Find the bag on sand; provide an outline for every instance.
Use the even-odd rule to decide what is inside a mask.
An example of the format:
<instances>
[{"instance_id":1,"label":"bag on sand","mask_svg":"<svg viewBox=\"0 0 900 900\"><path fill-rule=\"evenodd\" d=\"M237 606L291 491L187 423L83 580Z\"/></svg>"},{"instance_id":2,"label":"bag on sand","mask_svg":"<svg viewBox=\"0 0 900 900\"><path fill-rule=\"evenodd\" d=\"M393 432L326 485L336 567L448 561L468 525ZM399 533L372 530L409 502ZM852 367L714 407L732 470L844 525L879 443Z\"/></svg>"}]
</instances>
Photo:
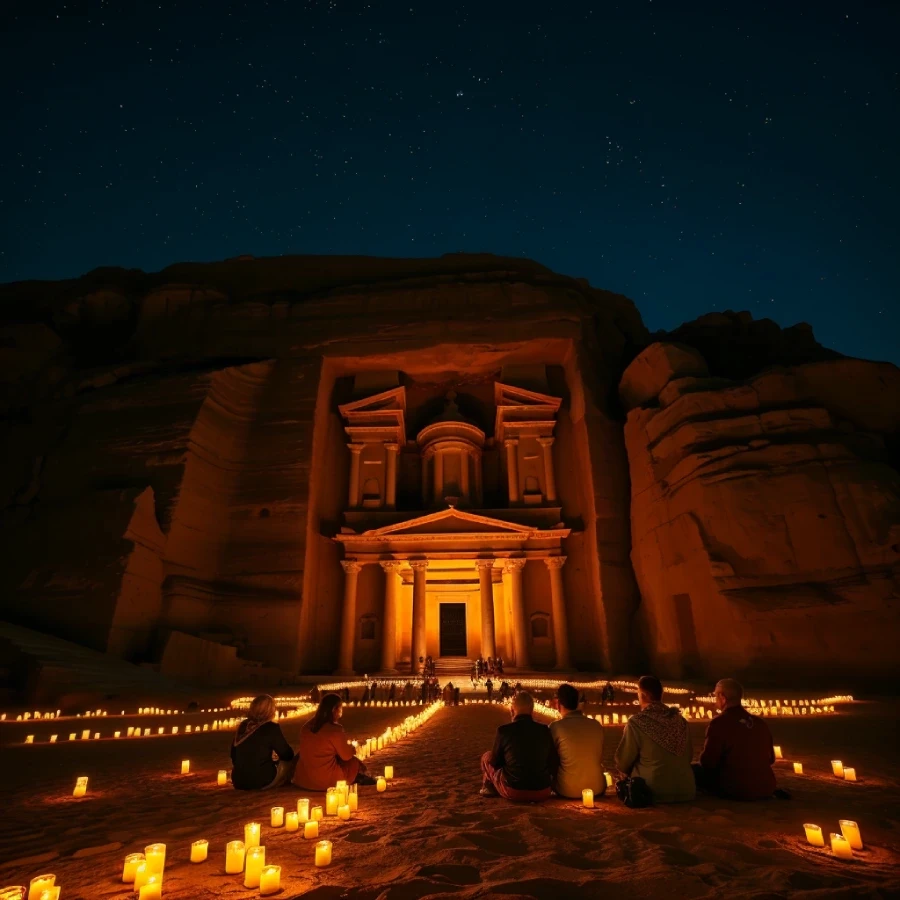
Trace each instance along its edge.
<instances>
[{"instance_id":1,"label":"bag on sand","mask_svg":"<svg viewBox=\"0 0 900 900\"><path fill-rule=\"evenodd\" d=\"M616 781L616 792L619 799L629 808L642 808L652 805L652 795L644 779L639 777L627 777Z\"/></svg>"}]
</instances>

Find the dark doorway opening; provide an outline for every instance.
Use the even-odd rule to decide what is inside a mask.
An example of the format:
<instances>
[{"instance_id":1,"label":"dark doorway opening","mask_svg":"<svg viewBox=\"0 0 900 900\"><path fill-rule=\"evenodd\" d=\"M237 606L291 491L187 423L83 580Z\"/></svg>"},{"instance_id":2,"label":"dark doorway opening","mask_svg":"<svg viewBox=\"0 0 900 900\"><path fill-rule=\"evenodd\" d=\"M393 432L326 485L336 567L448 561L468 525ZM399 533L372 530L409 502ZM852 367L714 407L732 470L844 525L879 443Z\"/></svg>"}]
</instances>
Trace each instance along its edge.
<instances>
[{"instance_id":1,"label":"dark doorway opening","mask_svg":"<svg viewBox=\"0 0 900 900\"><path fill-rule=\"evenodd\" d=\"M440 603L440 656L467 656L466 615L466 603Z\"/></svg>"}]
</instances>

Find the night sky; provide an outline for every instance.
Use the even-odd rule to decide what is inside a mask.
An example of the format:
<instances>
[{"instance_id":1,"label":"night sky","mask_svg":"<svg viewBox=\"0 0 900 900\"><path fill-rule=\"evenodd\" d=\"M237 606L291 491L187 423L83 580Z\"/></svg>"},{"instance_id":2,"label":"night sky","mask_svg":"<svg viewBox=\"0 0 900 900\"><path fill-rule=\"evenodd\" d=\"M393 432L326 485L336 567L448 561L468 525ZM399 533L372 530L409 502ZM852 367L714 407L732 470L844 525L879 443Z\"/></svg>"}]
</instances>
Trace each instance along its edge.
<instances>
[{"instance_id":1,"label":"night sky","mask_svg":"<svg viewBox=\"0 0 900 900\"><path fill-rule=\"evenodd\" d=\"M6 1L0 14L3 128L0 143L0 281L74 276L104 264L156 270L176 261L293 253L431 256L461 250L530 257L548 266L634 298L649 328L669 328L710 310L745 309L787 325L808 320L823 344L848 354L900 362L900 229L900 4L893 2L670 3L654 0L612 3L384 2L273 0L144 3L139 0L57 3Z\"/></svg>"}]
</instances>

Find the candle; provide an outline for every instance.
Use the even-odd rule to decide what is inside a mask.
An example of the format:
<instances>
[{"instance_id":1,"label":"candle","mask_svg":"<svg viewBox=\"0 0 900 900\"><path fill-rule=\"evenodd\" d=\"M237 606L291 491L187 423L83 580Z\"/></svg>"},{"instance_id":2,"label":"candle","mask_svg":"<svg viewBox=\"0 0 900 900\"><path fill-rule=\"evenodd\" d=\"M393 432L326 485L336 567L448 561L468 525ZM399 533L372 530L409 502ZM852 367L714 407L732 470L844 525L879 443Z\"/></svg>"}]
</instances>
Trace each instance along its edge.
<instances>
[{"instance_id":1,"label":"candle","mask_svg":"<svg viewBox=\"0 0 900 900\"><path fill-rule=\"evenodd\" d=\"M147 883L140 888L139 895L139 900L161 900L162 876L160 873L154 873L148 877Z\"/></svg>"},{"instance_id":2,"label":"candle","mask_svg":"<svg viewBox=\"0 0 900 900\"><path fill-rule=\"evenodd\" d=\"M613 780L612 776L610 772L604 772L604 775L607 787L613 787Z\"/></svg>"},{"instance_id":3,"label":"candle","mask_svg":"<svg viewBox=\"0 0 900 900\"><path fill-rule=\"evenodd\" d=\"M53 733L50 737L50 742L52 743L56 743L58 739L58 735Z\"/></svg>"},{"instance_id":4,"label":"candle","mask_svg":"<svg viewBox=\"0 0 900 900\"><path fill-rule=\"evenodd\" d=\"M38 876L31 880L28 895L28 900L39 900L40 894L45 890L55 886L56 874L46 874Z\"/></svg>"},{"instance_id":5,"label":"candle","mask_svg":"<svg viewBox=\"0 0 900 900\"><path fill-rule=\"evenodd\" d=\"M219 770L217 777L217 785L222 786L227 784L227 770Z\"/></svg>"},{"instance_id":6,"label":"candle","mask_svg":"<svg viewBox=\"0 0 900 900\"><path fill-rule=\"evenodd\" d=\"M208 854L208 840L197 840L192 843L191 850L190 861L193 863L198 863L206 861Z\"/></svg>"},{"instance_id":7,"label":"candle","mask_svg":"<svg viewBox=\"0 0 900 900\"><path fill-rule=\"evenodd\" d=\"M55 886L51 888L46 889L41 892L39 900L59 900L61 890L61 886Z\"/></svg>"},{"instance_id":8,"label":"candle","mask_svg":"<svg viewBox=\"0 0 900 900\"><path fill-rule=\"evenodd\" d=\"M297 811L300 822L307 822L310 818L310 802L308 798L303 798L297 800Z\"/></svg>"},{"instance_id":9,"label":"candle","mask_svg":"<svg viewBox=\"0 0 900 900\"><path fill-rule=\"evenodd\" d=\"M250 848L259 846L260 834L260 827L259 823L246 823L244 830L244 843L248 852Z\"/></svg>"},{"instance_id":10,"label":"candle","mask_svg":"<svg viewBox=\"0 0 900 900\"><path fill-rule=\"evenodd\" d=\"M775 759L783 759L782 749L780 745L774 745L773 750L774 748L774 753Z\"/></svg>"},{"instance_id":11,"label":"candle","mask_svg":"<svg viewBox=\"0 0 900 900\"><path fill-rule=\"evenodd\" d=\"M351 812L357 811L358 807L358 793L356 790L357 785L353 785L351 790L347 797L347 802Z\"/></svg>"},{"instance_id":12,"label":"candle","mask_svg":"<svg viewBox=\"0 0 900 900\"><path fill-rule=\"evenodd\" d=\"M181 764L181 775L189 774L190 770L190 760L183 760Z\"/></svg>"},{"instance_id":13,"label":"candle","mask_svg":"<svg viewBox=\"0 0 900 900\"><path fill-rule=\"evenodd\" d=\"M33 744L34 742L34 735L27 735L25 741L26 744Z\"/></svg>"},{"instance_id":14,"label":"candle","mask_svg":"<svg viewBox=\"0 0 900 900\"><path fill-rule=\"evenodd\" d=\"M120 731L116 731L115 733L114 731L114 737L115 739L119 739L121 737L121 733Z\"/></svg>"},{"instance_id":15,"label":"candle","mask_svg":"<svg viewBox=\"0 0 900 900\"><path fill-rule=\"evenodd\" d=\"M863 850L863 843L861 837L861 833L858 825L855 821L847 820L839 820L841 831L843 836L847 841L853 850Z\"/></svg>"},{"instance_id":16,"label":"candle","mask_svg":"<svg viewBox=\"0 0 900 900\"><path fill-rule=\"evenodd\" d=\"M845 781L853 782L857 781L856 775L855 768L851 767L844 767L843 772Z\"/></svg>"},{"instance_id":17,"label":"candle","mask_svg":"<svg viewBox=\"0 0 900 900\"><path fill-rule=\"evenodd\" d=\"M830 835L832 854L836 857L842 859L852 859L853 855L851 847L846 838L841 835L832 832Z\"/></svg>"},{"instance_id":18,"label":"candle","mask_svg":"<svg viewBox=\"0 0 900 900\"><path fill-rule=\"evenodd\" d=\"M87 776L81 776L76 779L76 785L73 793L73 797L80 798L85 796L89 779Z\"/></svg>"},{"instance_id":19,"label":"candle","mask_svg":"<svg viewBox=\"0 0 900 900\"><path fill-rule=\"evenodd\" d=\"M271 827L282 827L284 824L284 816L285 812L284 807L277 806L272 808L271 807L270 820Z\"/></svg>"},{"instance_id":20,"label":"candle","mask_svg":"<svg viewBox=\"0 0 900 900\"><path fill-rule=\"evenodd\" d=\"M338 806L338 794L334 788L328 788L326 794L326 800L325 811L326 815L331 816L336 815Z\"/></svg>"},{"instance_id":21,"label":"candle","mask_svg":"<svg viewBox=\"0 0 900 900\"><path fill-rule=\"evenodd\" d=\"M77 733L70 733L69 736L69 740L71 741L76 740L77 735L75 734Z\"/></svg>"},{"instance_id":22,"label":"candle","mask_svg":"<svg viewBox=\"0 0 900 900\"><path fill-rule=\"evenodd\" d=\"M90 737L90 731L89 729L87 730L83 730L81 735L81 739L84 740L88 740Z\"/></svg>"},{"instance_id":23,"label":"candle","mask_svg":"<svg viewBox=\"0 0 900 900\"><path fill-rule=\"evenodd\" d=\"M803 774L803 764L799 762L794 762L793 764L794 774Z\"/></svg>"},{"instance_id":24,"label":"candle","mask_svg":"<svg viewBox=\"0 0 900 900\"><path fill-rule=\"evenodd\" d=\"M145 849L145 854L149 869L151 873L161 873L164 871L166 854L166 845L162 843L157 843L149 845Z\"/></svg>"},{"instance_id":25,"label":"candle","mask_svg":"<svg viewBox=\"0 0 900 900\"><path fill-rule=\"evenodd\" d=\"M384 773L384 777L388 780L392 780L394 776L394 766L385 766Z\"/></svg>"},{"instance_id":26,"label":"candle","mask_svg":"<svg viewBox=\"0 0 900 900\"><path fill-rule=\"evenodd\" d=\"M296 832L299 828L299 817L298 813L294 811L286 812L285 827L286 832Z\"/></svg>"},{"instance_id":27,"label":"candle","mask_svg":"<svg viewBox=\"0 0 900 900\"><path fill-rule=\"evenodd\" d=\"M265 846L255 846L247 849L245 860L245 871L244 886L248 888L259 887L260 883L261 871L265 864Z\"/></svg>"},{"instance_id":28,"label":"candle","mask_svg":"<svg viewBox=\"0 0 900 900\"><path fill-rule=\"evenodd\" d=\"M135 874L138 864L145 860L145 855L142 853L130 853L125 858L122 879L122 883L133 883L135 880Z\"/></svg>"},{"instance_id":29,"label":"candle","mask_svg":"<svg viewBox=\"0 0 900 900\"><path fill-rule=\"evenodd\" d=\"M153 873L151 870L150 864L145 859L138 862L135 868L134 887L136 893L147 881Z\"/></svg>"},{"instance_id":30,"label":"candle","mask_svg":"<svg viewBox=\"0 0 900 900\"><path fill-rule=\"evenodd\" d=\"M804 824L804 828L807 840L811 845L819 847L824 847L824 841L821 827L814 824Z\"/></svg>"},{"instance_id":31,"label":"candle","mask_svg":"<svg viewBox=\"0 0 900 900\"><path fill-rule=\"evenodd\" d=\"M260 875L260 895L266 895L273 894L279 891L281 886L280 884L281 866L269 865L263 868Z\"/></svg>"},{"instance_id":32,"label":"candle","mask_svg":"<svg viewBox=\"0 0 900 900\"><path fill-rule=\"evenodd\" d=\"M238 874L243 870L245 853L245 847L243 841L231 841L226 844L226 855L225 868L226 874Z\"/></svg>"},{"instance_id":33,"label":"candle","mask_svg":"<svg viewBox=\"0 0 900 900\"><path fill-rule=\"evenodd\" d=\"M384 792L386 789L386 780L383 776L379 776L376 782L376 786L377 792Z\"/></svg>"},{"instance_id":34,"label":"candle","mask_svg":"<svg viewBox=\"0 0 900 900\"><path fill-rule=\"evenodd\" d=\"M836 777L842 778L844 773L842 761L838 760L832 760L831 762L833 773Z\"/></svg>"},{"instance_id":35,"label":"candle","mask_svg":"<svg viewBox=\"0 0 900 900\"><path fill-rule=\"evenodd\" d=\"M304 823L304 839L317 839L319 835L318 825L318 821L314 820L311 820Z\"/></svg>"},{"instance_id":36,"label":"candle","mask_svg":"<svg viewBox=\"0 0 900 900\"><path fill-rule=\"evenodd\" d=\"M337 814L338 818L345 821L350 819L350 808L348 804L343 804L338 807Z\"/></svg>"},{"instance_id":37,"label":"candle","mask_svg":"<svg viewBox=\"0 0 900 900\"><path fill-rule=\"evenodd\" d=\"M582 794L583 806L587 808L594 808L594 794L592 789L583 789Z\"/></svg>"},{"instance_id":38,"label":"candle","mask_svg":"<svg viewBox=\"0 0 900 900\"><path fill-rule=\"evenodd\" d=\"M322 807L317 805L312 807L310 816L311 820L317 821L321 821L323 817L323 811Z\"/></svg>"},{"instance_id":39,"label":"candle","mask_svg":"<svg viewBox=\"0 0 900 900\"><path fill-rule=\"evenodd\" d=\"M331 864L332 858L332 842L325 840L321 840L315 846L315 867L325 867Z\"/></svg>"}]
</instances>

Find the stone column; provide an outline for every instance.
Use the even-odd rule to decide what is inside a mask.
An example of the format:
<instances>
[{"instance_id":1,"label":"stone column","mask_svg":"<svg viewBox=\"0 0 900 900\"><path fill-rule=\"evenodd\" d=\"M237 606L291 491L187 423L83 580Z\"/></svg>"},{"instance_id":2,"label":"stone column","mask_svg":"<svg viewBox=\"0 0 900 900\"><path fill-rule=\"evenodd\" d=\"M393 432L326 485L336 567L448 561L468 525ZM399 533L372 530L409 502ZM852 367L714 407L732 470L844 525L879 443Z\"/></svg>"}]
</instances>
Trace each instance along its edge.
<instances>
[{"instance_id":1,"label":"stone column","mask_svg":"<svg viewBox=\"0 0 900 900\"><path fill-rule=\"evenodd\" d=\"M362 567L357 560L342 560L341 564L345 573L345 579L340 641L338 674L351 674L353 670L353 654L355 641L358 575Z\"/></svg>"},{"instance_id":2,"label":"stone column","mask_svg":"<svg viewBox=\"0 0 900 900\"><path fill-rule=\"evenodd\" d=\"M506 560L505 567L510 576L512 609L513 615L513 641L516 659L515 664L517 668L527 668L530 664L528 648L528 638L522 584L522 572L527 561L523 558L511 558Z\"/></svg>"},{"instance_id":3,"label":"stone column","mask_svg":"<svg viewBox=\"0 0 900 900\"><path fill-rule=\"evenodd\" d=\"M503 442L507 452L507 469L508 483L509 503L513 504L518 502L518 472L517 457L518 439L507 439Z\"/></svg>"},{"instance_id":4,"label":"stone column","mask_svg":"<svg viewBox=\"0 0 900 900\"><path fill-rule=\"evenodd\" d=\"M542 448L543 461L545 480L545 497L547 502L551 503L556 501L556 490L552 449L554 438L552 435L547 437L539 437L538 442Z\"/></svg>"},{"instance_id":5,"label":"stone column","mask_svg":"<svg viewBox=\"0 0 900 900\"><path fill-rule=\"evenodd\" d=\"M434 506L442 506L444 502L443 467L443 452L437 449L434 454Z\"/></svg>"},{"instance_id":6,"label":"stone column","mask_svg":"<svg viewBox=\"0 0 900 900\"><path fill-rule=\"evenodd\" d=\"M403 563L393 560L379 562L385 573L385 595L381 658L381 668L383 672L391 673L396 671L397 612L398 598L398 574Z\"/></svg>"},{"instance_id":7,"label":"stone column","mask_svg":"<svg viewBox=\"0 0 900 900\"><path fill-rule=\"evenodd\" d=\"M479 574L481 611L481 654L483 658L496 657L495 627L493 584L492 574L494 563L494 559L476 559L475 564Z\"/></svg>"},{"instance_id":8,"label":"stone column","mask_svg":"<svg viewBox=\"0 0 900 900\"><path fill-rule=\"evenodd\" d=\"M423 659L426 654L426 571L428 565L428 559L419 559L408 562L413 571L412 637L411 645L412 673L416 674L420 655Z\"/></svg>"},{"instance_id":9,"label":"stone column","mask_svg":"<svg viewBox=\"0 0 900 900\"><path fill-rule=\"evenodd\" d=\"M466 504L471 505L469 493L470 491L469 468L470 457L466 451L460 451L460 482L461 498Z\"/></svg>"},{"instance_id":10,"label":"stone column","mask_svg":"<svg viewBox=\"0 0 900 900\"><path fill-rule=\"evenodd\" d=\"M360 474L360 456L364 446L363 444L351 443L347 445L350 450L352 455L348 497L348 506L352 509L359 506Z\"/></svg>"},{"instance_id":11,"label":"stone column","mask_svg":"<svg viewBox=\"0 0 900 900\"><path fill-rule=\"evenodd\" d=\"M554 643L556 658L555 669L571 669L571 662L564 592L561 570L566 561L567 557L563 556L555 556L544 560L549 570L551 586L551 603Z\"/></svg>"},{"instance_id":12,"label":"stone column","mask_svg":"<svg viewBox=\"0 0 900 900\"><path fill-rule=\"evenodd\" d=\"M395 509L396 505L396 486L399 445L395 443L385 444L386 456L386 482L385 486L386 502L387 509Z\"/></svg>"}]
</instances>

